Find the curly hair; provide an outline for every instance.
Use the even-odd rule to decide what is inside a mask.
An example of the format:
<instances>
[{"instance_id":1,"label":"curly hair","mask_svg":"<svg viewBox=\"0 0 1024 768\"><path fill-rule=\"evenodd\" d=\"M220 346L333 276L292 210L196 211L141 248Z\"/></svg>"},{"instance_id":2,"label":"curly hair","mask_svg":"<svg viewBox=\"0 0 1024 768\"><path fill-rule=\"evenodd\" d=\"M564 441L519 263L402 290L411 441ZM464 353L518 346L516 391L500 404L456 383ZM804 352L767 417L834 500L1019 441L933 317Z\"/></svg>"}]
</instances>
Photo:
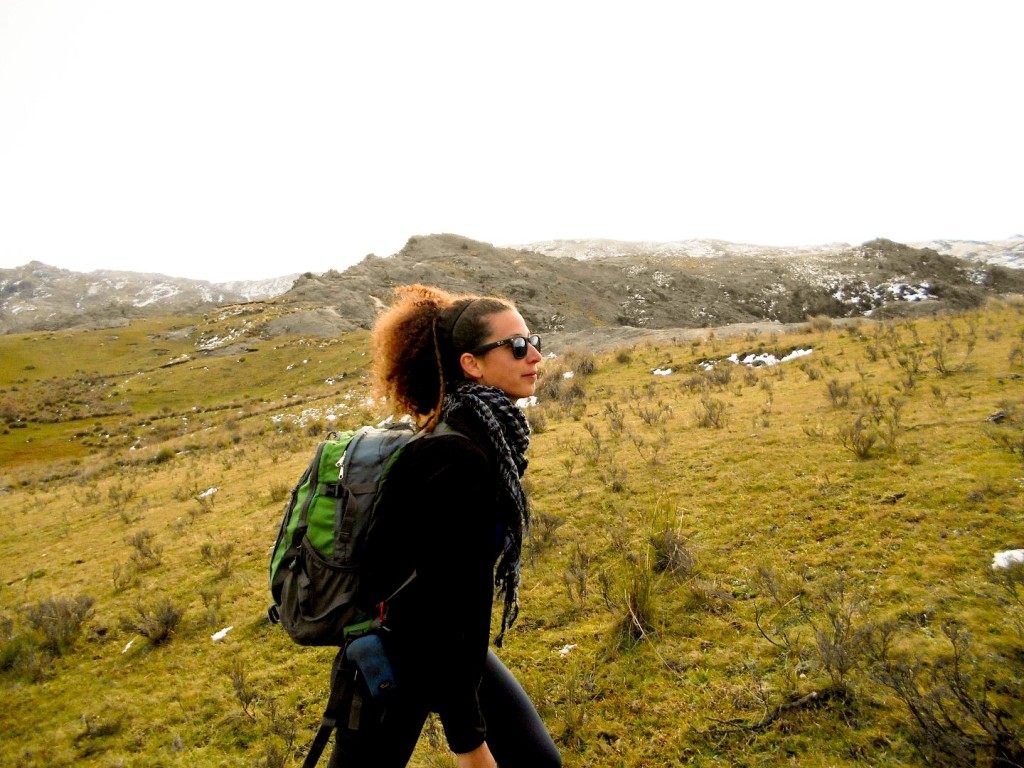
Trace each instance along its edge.
<instances>
[{"instance_id":1,"label":"curly hair","mask_svg":"<svg viewBox=\"0 0 1024 768\"><path fill-rule=\"evenodd\" d=\"M410 414L426 429L432 429L438 418L447 385L463 376L459 359L461 354L481 344L491 333L490 316L516 307L503 298L453 294L435 287L417 284L397 287L395 303L378 317L372 330L373 362L372 372L377 395L384 397L388 407L395 416Z\"/></svg>"}]
</instances>

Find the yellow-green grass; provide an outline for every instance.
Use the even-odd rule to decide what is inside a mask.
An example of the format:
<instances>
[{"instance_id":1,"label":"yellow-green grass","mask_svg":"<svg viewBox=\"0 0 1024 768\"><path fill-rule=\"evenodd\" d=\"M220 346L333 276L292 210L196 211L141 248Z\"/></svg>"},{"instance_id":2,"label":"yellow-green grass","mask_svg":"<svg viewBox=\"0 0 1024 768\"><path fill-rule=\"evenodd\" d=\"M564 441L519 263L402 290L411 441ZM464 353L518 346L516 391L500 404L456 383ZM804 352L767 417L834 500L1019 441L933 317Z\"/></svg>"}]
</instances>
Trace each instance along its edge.
<instances>
[{"instance_id":1,"label":"yellow-green grass","mask_svg":"<svg viewBox=\"0 0 1024 768\"><path fill-rule=\"evenodd\" d=\"M362 377L366 365L365 334L354 334L345 341L282 338L249 345L248 350L220 357L196 350L194 342L158 342L158 354L149 348L135 352L159 327L151 320L140 330L128 329L0 337L0 381L0 406L7 423L0 441L0 465L5 473L33 465L81 460L99 450L155 445L178 435L194 434L227 418L243 418L248 414L282 410L351 390L341 376ZM40 350L39 362L30 362L32 350ZM163 365L190 355L186 361L169 367Z\"/></svg>"},{"instance_id":2,"label":"yellow-green grass","mask_svg":"<svg viewBox=\"0 0 1024 768\"><path fill-rule=\"evenodd\" d=\"M977 658L997 653L1015 663L989 672L994 697L1020 683L1020 610L1003 604L989 565L994 551L1024 547L1022 456L1009 450L1024 418L1019 354L1024 317L1018 304L996 304L969 315L782 335L663 344L595 356L594 372L570 379L586 393L576 404L541 398L527 479L536 523L526 554L521 617L500 653L525 683L572 766L769 765L922 765L911 717L860 657L838 695L820 659L808 621L824 624L830 587L839 580L858 603L857 626L902 621L896 649L927 661L949 655L940 626L955 619L971 628ZM140 329L0 338L7 394L73 376L82 363L61 370L56 357L17 358L8 372L7 345L31 347L30 337L76 349L100 375L131 374L129 383L116 383L131 413L11 429L0 437L4 483L0 636L9 665L0 675L5 705L0 715L1 762L17 765L194 766L299 764L324 705L331 650L298 648L265 620L267 561L288 487L298 478L323 428L355 426L366 418L366 335L327 342L285 338L252 345L257 351L159 369L140 339L162 332L157 322ZM13 651L17 643L35 647L22 610L46 598L94 597L95 605L69 650L58 657ZM697 560L694 568L651 576L645 637L624 643L614 629L629 619L625 599L651 557L650 535L667 528ZM123 625L138 605L170 598L184 614L169 641L156 646ZM812 347L809 356L755 371L720 361L718 383L696 363L749 351L785 352ZM866 459L843 446L839 435L873 406L882 438ZM941 376L931 355L941 338L959 352L974 335L968 369ZM442 748L423 738L413 765L452 765ZM724 404L724 427L701 427L705 402ZM160 564L148 563L129 538L151 533ZM764 585L772 573L785 585L790 602L773 606ZM912 388L897 358L910 350L923 359ZM851 386L847 405L834 406L826 389L830 380ZM328 422L324 407L352 403L348 416ZM550 376L560 376L568 355L545 363ZM582 554L590 560L586 577L569 573ZM54 453L26 452L25 433ZM113 437L95 446L97 422ZM1008 415L999 425L986 419L1000 408ZM1000 702L1019 718L1020 703ZM111 334L127 341L113 352ZM234 628L216 643L214 632Z\"/></svg>"}]
</instances>

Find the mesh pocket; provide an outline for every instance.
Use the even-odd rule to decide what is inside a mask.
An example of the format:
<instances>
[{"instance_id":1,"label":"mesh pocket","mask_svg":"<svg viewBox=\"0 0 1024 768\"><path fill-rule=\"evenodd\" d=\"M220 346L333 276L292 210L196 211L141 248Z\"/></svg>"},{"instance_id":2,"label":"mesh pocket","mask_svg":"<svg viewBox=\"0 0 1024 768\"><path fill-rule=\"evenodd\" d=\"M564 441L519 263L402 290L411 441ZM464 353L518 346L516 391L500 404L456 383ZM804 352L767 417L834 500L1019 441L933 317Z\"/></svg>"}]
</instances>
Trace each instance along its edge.
<instances>
[{"instance_id":1,"label":"mesh pocket","mask_svg":"<svg viewBox=\"0 0 1024 768\"><path fill-rule=\"evenodd\" d=\"M280 610L281 624L295 642L304 645L341 645L343 627L356 620L359 612L352 603L357 586L357 568L353 566L340 566L323 557L307 539L303 539L296 557L290 564L282 582Z\"/></svg>"}]
</instances>

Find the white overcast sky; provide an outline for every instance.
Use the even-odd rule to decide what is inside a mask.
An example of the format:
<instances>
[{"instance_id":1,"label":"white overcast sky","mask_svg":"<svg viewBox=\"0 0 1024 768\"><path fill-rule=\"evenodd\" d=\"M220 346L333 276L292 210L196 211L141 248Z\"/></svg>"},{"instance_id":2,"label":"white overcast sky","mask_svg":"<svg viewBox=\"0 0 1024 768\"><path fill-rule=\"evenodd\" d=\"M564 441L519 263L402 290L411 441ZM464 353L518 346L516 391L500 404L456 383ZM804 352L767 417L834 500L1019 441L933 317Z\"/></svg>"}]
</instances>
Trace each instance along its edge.
<instances>
[{"instance_id":1,"label":"white overcast sky","mask_svg":"<svg viewBox=\"0 0 1024 768\"><path fill-rule=\"evenodd\" d=\"M37 261L72 270L127 269L214 280L250 279L346 267L368 254L394 254L410 236L449 232L500 245L586 237L659 241L705 238L774 245L860 242L881 236L907 243L936 238L994 240L1024 232L1024 1L811 1L520 1L265 2L261 0L0 0L0 268Z\"/></svg>"}]
</instances>

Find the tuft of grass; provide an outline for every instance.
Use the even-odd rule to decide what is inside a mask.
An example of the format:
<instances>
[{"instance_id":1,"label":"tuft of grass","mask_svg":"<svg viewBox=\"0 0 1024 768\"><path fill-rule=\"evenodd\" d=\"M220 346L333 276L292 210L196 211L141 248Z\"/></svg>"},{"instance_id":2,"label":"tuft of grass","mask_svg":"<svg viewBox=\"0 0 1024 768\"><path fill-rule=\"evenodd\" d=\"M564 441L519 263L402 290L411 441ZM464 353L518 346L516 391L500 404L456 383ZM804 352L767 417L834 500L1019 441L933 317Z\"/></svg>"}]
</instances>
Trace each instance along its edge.
<instances>
[{"instance_id":1,"label":"tuft of grass","mask_svg":"<svg viewBox=\"0 0 1024 768\"><path fill-rule=\"evenodd\" d=\"M218 544L208 540L202 544L200 551L202 561L215 570L217 578L225 578L231 575L234 567L234 543L229 541Z\"/></svg>"}]
</instances>

